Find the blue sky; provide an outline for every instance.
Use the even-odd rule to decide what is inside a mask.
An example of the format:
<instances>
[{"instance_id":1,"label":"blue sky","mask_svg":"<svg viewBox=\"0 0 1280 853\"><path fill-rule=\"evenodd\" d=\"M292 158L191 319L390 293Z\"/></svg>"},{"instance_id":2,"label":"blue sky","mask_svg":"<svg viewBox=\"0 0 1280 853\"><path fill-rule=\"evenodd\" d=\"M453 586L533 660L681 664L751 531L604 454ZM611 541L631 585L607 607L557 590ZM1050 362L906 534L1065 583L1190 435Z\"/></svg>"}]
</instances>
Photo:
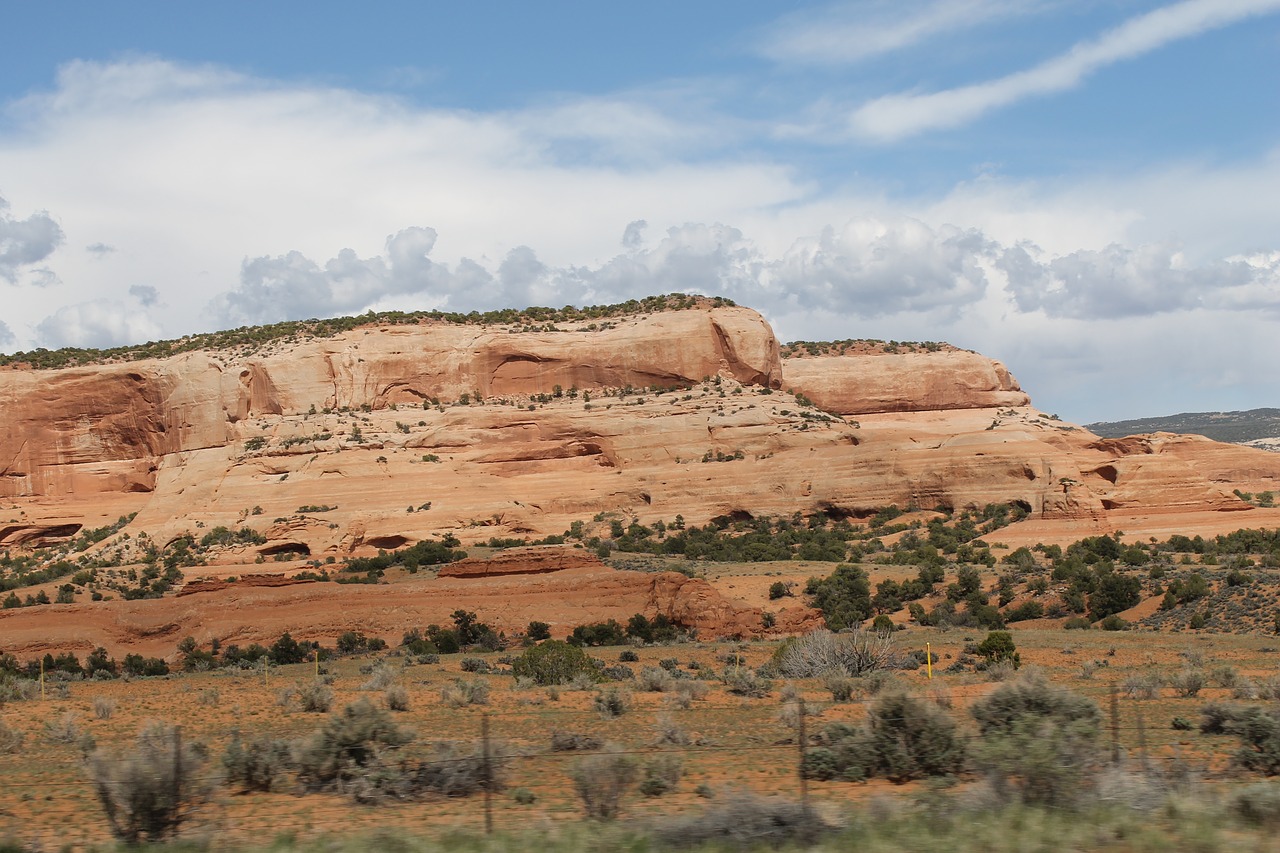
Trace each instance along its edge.
<instances>
[{"instance_id":1,"label":"blue sky","mask_svg":"<svg viewBox=\"0 0 1280 853\"><path fill-rule=\"evenodd\" d=\"M1279 0L862 0L842 3L454 4L221 3L13 4L4 14L11 37L0 57L0 323L0 350L126 343L239 324L386 308L474 308L611 301L675 289L726 295L764 312L783 338L943 339L1003 359L1041 407L1074 421L1275 405L1280 382L1272 364L1280 291Z\"/></svg>"}]
</instances>

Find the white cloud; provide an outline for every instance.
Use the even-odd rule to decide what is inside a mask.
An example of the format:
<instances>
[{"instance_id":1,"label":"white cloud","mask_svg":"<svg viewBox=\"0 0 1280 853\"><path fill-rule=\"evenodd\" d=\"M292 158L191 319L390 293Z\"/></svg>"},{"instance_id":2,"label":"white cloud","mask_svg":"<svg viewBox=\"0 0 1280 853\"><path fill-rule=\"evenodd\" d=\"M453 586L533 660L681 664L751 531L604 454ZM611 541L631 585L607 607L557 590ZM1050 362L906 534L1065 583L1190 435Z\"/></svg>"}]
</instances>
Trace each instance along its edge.
<instances>
[{"instance_id":1,"label":"white cloud","mask_svg":"<svg viewBox=\"0 0 1280 853\"><path fill-rule=\"evenodd\" d=\"M895 94L877 98L862 105L850 116L850 129L857 137L883 142L890 142L931 130L963 125L990 111L1032 97L1075 88L1091 73L1107 66L1148 53L1174 41L1280 10L1280 0L1184 0L1131 19L1094 39L1079 42L1068 51L1031 68L985 82L924 94Z\"/></svg>"},{"instance_id":2,"label":"white cloud","mask_svg":"<svg viewBox=\"0 0 1280 853\"><path fill-rule=\"evenodd\" d=\"M13 333L6 323L0 320L0 346L9 346L13 344L16 339Z\"/></svg>"},{"instance_id":3,"label":"white cloud","mask_svg":"<svg viewBox=\"0 0 1280 853\"><path fill-rule=\"evenodd\" d=\"M757 51L767 58L786 63L839 65L856 63L911 47L939 35L970 29L990 21L1031 12L1046 4L1027 0L935 0L931 2L889 2L873 0L869 2L835 4L814 12L794 13L772 24L759 41Z\"/></svg>"},{"instance_id":4,"label":"white cloud","mask_svg":"<svg viewBox=\"0 0 1280 853\"><path fill-rule=\"evenodd\" d=\"M37 340L46 348L75 347L103 348L160 339L163 335L161 328L146 314L129 305L104 299L68 305L60 308L37 325Z\"/></svg>"},{"instance_id":5,"label":"white cloud","mask_svg":"<svg viewBox=\"0 0 1280 853\"><path fill-rule=\"evenodd\" d=\"M100 242L96 242L86 246L86 252L96 258L102 258L116 251L114 247Z\"/></svg>"},{"instance_id":6,"label":"white cloud","mask_svg":"<svg viewBox=\"0 0 1280 853\"><path fill-rule=\"evenodd\" d=\"M56 221L45 211L36 212L22 220L15 219L7 213L10 206L4 198L0 196L0 278L12 283L17 283L21 268L30 266L46 259L63 242L64 234ZM32 283L41 286L51 283L49 270L38 271Z\"/></svg>"}]
</instances>

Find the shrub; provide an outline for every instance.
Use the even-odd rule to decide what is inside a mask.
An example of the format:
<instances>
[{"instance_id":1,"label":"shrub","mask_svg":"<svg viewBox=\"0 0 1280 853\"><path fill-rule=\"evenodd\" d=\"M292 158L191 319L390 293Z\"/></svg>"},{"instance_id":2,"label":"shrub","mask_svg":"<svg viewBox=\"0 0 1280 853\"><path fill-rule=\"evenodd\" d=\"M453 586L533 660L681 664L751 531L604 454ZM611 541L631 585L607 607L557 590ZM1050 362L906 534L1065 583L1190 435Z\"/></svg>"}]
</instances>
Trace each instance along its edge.
<instances>
[{"instance_id":1,"label":"shrub","mask_svg":"<svg viewBox=\"0 0 1280 853\"><path fill-rule=\"evenodd\" d=\"M512 672L515 677L529 679L540 685L565 684L580 676L585 676L593 680L597 679L597 670L590 657L580 648L563 641L548 640L526 650L512 662Z\"/></svg>"},{"instance_id":2,"label":"shrub","mask_svg":"<svg viewBox=\"0 0 1280 853\"><path fill-rule=\"evenodd\" d=\"M1075 616L1066 620L1063 625L1064 629L1069 630L1089 630L1092 626L1089 620L1080 616Z\"/></svg>"},{"instance_id":3,"label":"shrub","mask_svg":"<svg viewBox=\"0 0 1280 853\"><path fill-rule=\"evenodd\" d=\"M1201 722L1199 728L1203 734L1228 734L1230 725L1246 715L1246 709L1242 706L1231 703L1217 702L1208 702L1201 708Z\"/></svg>"},{"instance_id":4,"label":"shrub","mask_svg":"<svg viewBox=\"0 0 1280 853\"><path fill-rule=\"evenodd\" d=\"M24 741L25 737L23 733L11 728L2 721L0 721L0 755L5 754L13 754L20 751Z\"/></svg>"},{"instance_id":5,"label":"shrub","mask_svg":"<svg viewBox=\"0 0 1280 853\"><path fill-rule=\"evenodd\" d=\"M574 732L558 731L551 732L551 749L556 752L597 750L601 748L602 744L600 740L589 735Z\"/></svg>"},{"instance_id":6,"label":"shrub","mask_svg":"<svg viewBox=\"0 0 1280 853\"><path fill-rule=\"evenodd\" d=\"M1234 759L1239 766L1271 776L1280 774L1280 718L1275 711L1267 711L1254 707L1247 707L1240 710L1237 717L1225 724L1226 731L1240 738L1241 746Z\"/></svg>"},{"instance_id":7,"label":"shrub","mask_svg":"<svg viewBox=\"0 0 1280 853\"><path fill-rule=\"evenodd\" d=\"M246 791L277 791L283 789L287 773L294 768L291 745L285 740L266 738L257 738L246 747L241 740L239 732L234 732L223 756L222 761L227 783Z\"/></svg>"},{"instance_id":8,"label":"shrub","mask_svg":"<svg viewBox=\"0 0 1280 853\"><path fill-rule=\"evenodd\" d=\"M595 710L606 717L618 717L630 710L631 696L629 692L615 688L611 688L596 694L593 703Z\"/></svg>"},{"instance_id":9,"label":"shrub","mask_svg":"<svg viewBox=\"0 0 1280 853\"><path fill-rule=\"evenodd\" d=\"M383 661L377 665L369 673L370 677L360 686L360 690L374 692L386 690L397 681L398 675L394 669Z\"/></svg>"},{"instance_id":10,"label":"shrub","mask_svg":"<svg viewBox=\"0 0 1280 853\"><path fill-rule=\"evenodd\" d=\"M964 744L955 732L955 724L948 715L934 704L903 693L882 694L870 707L865 727L867 743L874 756L871 770L895 782L902 782L924 777L953 775L962 768L964 760Z\"/></svg>"},{"instance_id":11,"label":"shrub","mask_svg":"<svg viewBox=\"0 0 1280 853\"><path fill-rule=\"evenodd\" d=\"M626 640L625 628L615 620L611 619L605 622L576 626L567 641L575 646L611 646L622 645Z\"/></svg>"},{"instance_id":12,"label":"shrub","mask_svg":"<svg viewBox=\"0 0 1280 853\"><path fill-rule=\"evenodd\" d=\"M1024 802L1052 806L1072 805L1083 791L1094 766L1101 713L1093 701L1051 684L1039 676L1029 676L1004 685L972 705L970 710L982 736L975 750L975 765L982 771L998 794Z\"/></svg>"},{"instance_id":13,"label":"shrub","mask_svg":"<svg viewBox=\"0 0 1280 853\"><path fill-rule=\"evenodd\" d=\"M499 791L505 788L506 770L512 755L503 743L491 743L487 758L482 745L453 742L441 742L434 745L432 758L424 761L403 762L393 769L389 767L381 768L381 772L367 776L353 792L358 801L373 802L389 797L397 799L412 799L427 794L451 797L467 796L484 790Z\"/></svg>"},{"instance_id":14,"label":"shrub","mask_svg":"<svg viewBox=\"0 0 1280 853\"><path fill-rule=\"evenodd\" d=\"M1273 827L1280 826L1280 785L1270 782L1260 782L1243 787L1233 792L1228 801L1229 809L1240 818L1247 823L1259 826Z\"/></svg>"},{"instance_id":15,"label":"shrub","mask_svg":"<svg viewBox=\"0 0 1280 853\"><path fill-rule=\"evenodd\" d=\"M332 706L334 695L333 691L321 680L316 680L296 689L297 694L301 708L304 712L315 713L328 713Z\"/></svg>"},{"instance_id":16,"label":"shrub","mask_svg":"<svg viewBox=\"0 0 1280 853\"><path fill-rule=\"evenodd\" d=\"M673 690L679 681L668 671L659 667L646 667L641 670L637 679L637 689L644 692L667 692Z\"/></svg>"},{"instance_id":17,"label":"shrub","mask_svg":"<svg viewBox=\"0 0 1280 853\"><path fill-rule=\"evenodd\" d=\"M72 712L66 712L56 720L46 720L43 726L43 733L46 740L53 743L62 744L72 744L77 742L83 734L76 717Z\"/></svg>"},{"instance_id":18,"label":"shrub","mask_svg":"<svg viewBox=\"0 0 1280 853\"><path fill-rule=\"evenodd\" d=\"M751 698L762 698L768 695L772 688L772 682L759 676L756 672L748 668L738 667L729 667L723 671L721 679L730 693Z\"/></svg>"},{"instance_id":19,"label":"shrub","mask_svg":"<svg viewBox=\"0 0 1280 853\"><path fill-rule=\"evenodd\" d=\"M462 671L472 673L484 673L489 672L491 668L489 663L485 659L474 657L466 657L461 660L460 666Z\"/></svg>"},{"instance_id":20,"label":"shrub","mask_svg":"<svg viewBox=\"0 0 1280 853\"><path fill-rule=\"evenodd\" d=\"M1148 673L1136 674L1126 677L1121 683L1121 688L1128 697L1139 699L1152 699L1158 696L1164 683L1163 677L1159 673L1149 672Z\"/></svg>"},{"instance_id":21,"label":"shrub","mask_svg":"<svg viewBox=\"0 0 1280 853\"><path fill-rule=\"evenodd\" d=\"M490 689L487 681L480 679L468 680L459 678L441 688L441 700L448 706L455 709L473 705L484 705L488 703Z\"/></svg>"},{"instance_id":22,"label":"shrub","mask_svg":"<svg viewBox=\"0 0 1280 853\"><path fill-rule=\"evenodd\" d=\"M720 797L700 814L665 819L654 830L656 837L665 845L673 847L706 847L714 849L790 849L791 845L811 846L823 836L835 832L836 827L828 823L815 811L798 802L778 797L765 797L747 792L732 792Z\"/></svg>"},{"instance_id":23,"label":"shrub","mask_svg":"<svg viewBox=\"0 0 1280 853\"><path fill-rule=\"evenodd\" d=\"M1202 670L1189 668L1169 677L1169 684L1180 697L1195 697L1205 685L1207 680Z\"/></svg>"},{"instance_id":24,"label":"shrub","mask_svg":"<svg viewBox=\"0 0 1280 853\"><path fill-rule=\"evenodd\" d=\"M791 595L791 584L781 581L777 581L770 585L768 592L768 596L769 600L777 600Z\"/></svg>"},{"instance_id":25,"label":"shrub","mask_svg":"<svg viewBox=\"0 0 1280 853\"><path fill-rule=\"evenodd\" d=\"M858 630L845 634L835 634L823 629L786 641L775 654L771 663L779 675L789 678L804 678L837 675L854 677L881 670L896 668L900 663L900 657L893 648L893 638L891 633L875 633Z\"/></svg>"},{"instance_id":26,"label":"shrub","mask_svg":"<svg viewBox=\"0 0 1280 853\"><path fill-rule=\"evenodd\" d=\"M572 769L571 774L575 790L583 805L585 814L589 819L610 820L616 818L620 810L621 801L626 792L635 782L637 774L637 764L631 756L616 754L614 749L611 753L604 753L579 760Z\"/></svg>"},{"instance_id":27,"label":"shrub","mask_svg":"<svg viewBox=\"0 0 1280 853\"><path fill-rule=\"evenodd\" d=\"M549 624L541 621L531 621L528 625L526 631L526 637L529 641L538 642L550 639L551 636Z\"/></svg>"},{"instance_id":28,"label":"shrub","mask_svg":"<svg viewBox=\"0 0 1280 853\"><path fill-rule=\"evenodd\" d=\"M410 706L409 694L407 689L402 685L398 685L389 686L384 693L384 700L389 710L397 712L404 712L409 710Z\"/></svg>"},{"instance_id":29,"label":"shrub","mask_svg":"<svg viewBox=\"0 0 1280 853\"><path fill-rule=\"evenodd\" d=\"M640 783L639 790L645 797L658 797L674 789L682 776L684 768L683 761L680 756L673 754L661 754L646 760L643 767L643 778Z\"/></svg>"},{"instance_id":30,"label":"shrub","mask_svg":"<svg viewBox=\"0 0 1280 853\"><path fill-rule=\"evenodd\" d=\"M114 835L127 844L135 845L142 841L158 841L174 835L207 798L211 788L204 766L203 750L199 745L181 740L176 728L153 722L139 733L132 754L111 757L98 750L89 761L89 773Z\"/></svg>"},{"instance_id":31,"label":"shrub","mask_svg":"<svg viewBox=\"0 0 1280 853\"><path fill-rule=\"evenodd\" d=\"M1016 669L1020 664L1020 657L1010 633L1006 631L991 631L983 641L976 647L976 653L981 656L990 664L1000 662L1008 662Z\"/></svg>"},{"instance_id":32,"label":"shrub","mask_svg":"<svg viewBox=\"0 0 1280 853\"><path fill-rule=\"evenodd\" d=\"M635 650L631 649L627 649L620 653L619 658L620 662L629 663L634 663L639 661L639 656Z\"/></svg>"},{"instance_id":33,"label":"shrub","mask_svg":"<svg viewBox=\"0 0 1280 853\"><path fill-rule=\"evenodd\" d=\"M96 718L100 720L109 720L113 715L116 705L115 700L108 697L99 696L94 698L93 703L93 707Z\"/></svg>"},{"instance_id":34,"label":"shrub","mask_svg":"<svg viewBox=\"0 0 1280 853\"><path fill-rule=\"evenodd\" d=\"M850 679L840 676L831 676L826 679L825 684L826 688L830 691L833 700L839 702L847 702L851 700L854 688L854 684Z\"/></svg>"},{"instance_id":35,"label":"shrub","mask_svg":"<svg viewBox=\"0 0 1280 853\"><path fill-rule=\"evenodd\" d=\"M814 606L821 610L828 628L835 631L858 626L871 615L873 609L869 581L866 574L856 566L842 563L825 579L811 581L809 588L814 597Z\"/></svg>"},{"instance_id":36,"label":"shrub","mask_svg":"<svg viewBox=\"0 0 1280 853\"><path fill-rule=\"evenodd\" d=\"M343 786L378 761L385 751L398 748L411 740L413 735L395 725L386 711L377 708L364 698L328 719L324 726L299 748L297 757L299 781L310 790L321 790Z\"/></svg>"},{"instance_id":37,"label":"shrub","mask_svg":"<svg viewBox=\"0 0 1280 853\"><path fill-rule=\"evenodd\" d=\"M513 801L521 805L531 805L536 802L537 798L535 794L527 788L520 787L512 790L511 795Z\"/></svg>"}]
</instances>

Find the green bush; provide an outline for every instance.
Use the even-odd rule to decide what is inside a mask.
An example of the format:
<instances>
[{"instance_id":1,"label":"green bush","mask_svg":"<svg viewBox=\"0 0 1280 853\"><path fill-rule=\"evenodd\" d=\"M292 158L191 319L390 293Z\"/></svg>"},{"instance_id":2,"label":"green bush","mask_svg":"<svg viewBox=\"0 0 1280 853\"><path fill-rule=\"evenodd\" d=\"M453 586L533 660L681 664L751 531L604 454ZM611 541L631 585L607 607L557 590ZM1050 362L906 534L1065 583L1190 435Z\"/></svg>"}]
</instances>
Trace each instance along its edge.
<instances>
[{"instance_id":1,"label":"green bush","mask_svg":"<svg viewBox=\"0 0 1280 853\"><path fill-rule=\"evenodd\" d=\"M539 685L551 685L566 684L578 678L598 679L597 669L589 656L581 648L564 641L548 640L526 650L512 661L512 674L518 679L528 679Z\"/></svg>"},{"instance_id":2,"label":"green bush","mask_svg":"<svg viewBox=\"0 0 1280 853\"><path fill-rule=\"evenodd\" d=\"M955 775L963 767L965 756L964 742L957 734L953 720L935 704L904 693L887 693L878 697L869 710L865 726L867 744L873 756L872 775L882 775L895 783L926 777Z\"/></svg>"},{"instance_id":3,"label":"green bush","mask_svg":"<svg viewBox=\"0 0 1280 853\"><path fill-rule=\"evenodd\" d=\"M324 790L342 786L379 761L384 752L396 749L411 741L412 735L395 724L386 711L376 707L367 700L362 699L332 717L299 748L297 757L299 781L309 790Z\"/></svg>"},{"instance_id":4,"label":"green bush","mask_svg":"<svg viewBox=\"0 0 1280 853\"><path fill-rule=\"evenodd\" d=\"M1041 677L1029 676L1003 685L971 706L970 712L977 722L981 738L974 751L974 762L999 795L1024 802L1053 806L1072 806L1085 790L1095 768L1101 712L1093 701L1051 684Z\"/></svg>"},{"instance_id":5,"label":"green bush","mask_svg":"<svg viewBox=\"0 0 1280 853\"><path fill-rule=\"evenodd\" d=\"M1020 664L1020 657L1010 633L1006 631L991 631L983 641L977 647L976 652L990 664L1001 662L1008 662L1016 669Z\"/></svg>"},{"instance_id":6,"label":"green bush","mask_svg":"<svg viewBox=\"0 0 1280 853\"><path fill-rule=\"evenodd\" d=\"M832 632L855 627L871 616L873 610L869 579L861 569L851 564L840 564L827 578L810 582L809 588L813 595L813 603L823 614L827 626Z\"/></svg>"},{"instance_id":7,"label":"green bush","mask_svg":"<svg viewBox=\"0 0 1280 853\"><path fill-rule=\"evenodd\" d=\"M269 738L257 738L246 746L241 740L239 732L233 732L232 738L226 749L222 759L226 782L230 785L238 787L243 791L277 791L283 788L288 772L294 768L291 745L287 741Z\"/></svg>"}]
</instances>

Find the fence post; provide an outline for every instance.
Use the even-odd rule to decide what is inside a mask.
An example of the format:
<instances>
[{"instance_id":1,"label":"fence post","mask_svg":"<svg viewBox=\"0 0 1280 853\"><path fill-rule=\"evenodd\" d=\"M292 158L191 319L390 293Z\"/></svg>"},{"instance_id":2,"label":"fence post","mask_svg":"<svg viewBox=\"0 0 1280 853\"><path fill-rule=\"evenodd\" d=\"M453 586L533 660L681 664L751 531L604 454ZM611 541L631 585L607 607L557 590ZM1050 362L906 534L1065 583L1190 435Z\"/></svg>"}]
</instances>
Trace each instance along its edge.
<instances>
[{"instance_id":1,"label":"fence post","mask_svg":"<svg viewBox=\"0 0 1280 853\"><path fill-rule=\"evenodd\" d=\"M174 813L178 814L180 810L182 787L182 763L181 759L182 745L182 726L175 726L173 741L174 745L173 762L173 785Z\"/></svg>"},{"instance_id":2,"label":"fence post","mask_svg":"<svg viewBox=\"0 0 1280 853\"><path fill-rule=\"evenodd\" d=\"M491 797L493 782L490 753L489 714L485 713L481 718L484 791L484 821L486 834L491 834L493 829L493 822Z\"/></svg>"},{"instance_id":3,"label":"fence post","mask_svg":"<svg viewBox=\"0 0 1280 853\"><path fill-rule=\"evenodd\" d=\"M807 780L805 772L805 764L807 740L806 725L806 711L803 697L797 699L798 715L798 733L797 737L798 751L798 767L801 803L803 812L807 814L809 810L809 804Z\"/></svg>"},{"instance_id":4,"label":"fence post","mask_svg":"<svg viewBox=\"0 0 1280 853\"><path fill-rule=\"evenodd\" d=\"M1144 774L1149 772L1144 717L1140 703L1137 707L1137 731L1141 764Z\"/></svg>"},{"instance_id":5,"label":"fence post","mask_svg":"<svg viewBox=\"0 0 1280 853\"><path fill-rule=\"evenodd\" d=\"M1113 684L1110 690L1110 722L1111 744L1111 761L1113 765L1118 765L1120 758L1118 736L1119 723L1118 700L1118 693L1115 685Z\"/></svg>"}]
</instances>

